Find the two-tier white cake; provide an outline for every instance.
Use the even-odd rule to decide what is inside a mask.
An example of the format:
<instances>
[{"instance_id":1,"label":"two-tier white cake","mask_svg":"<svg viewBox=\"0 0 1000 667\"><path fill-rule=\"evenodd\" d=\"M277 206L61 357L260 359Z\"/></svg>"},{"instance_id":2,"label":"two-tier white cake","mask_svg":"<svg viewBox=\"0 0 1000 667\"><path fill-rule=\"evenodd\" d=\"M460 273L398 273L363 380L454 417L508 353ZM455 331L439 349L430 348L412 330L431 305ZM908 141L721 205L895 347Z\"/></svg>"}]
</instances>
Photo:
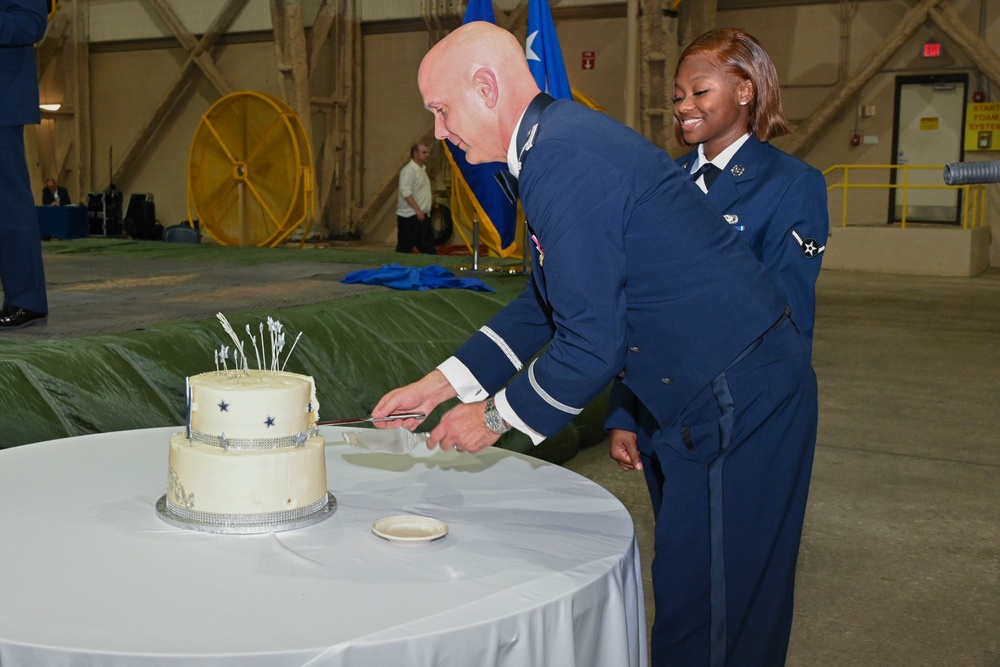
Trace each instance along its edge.
<instances>
[{"instance_id":1,"label":"two-tier white cake","mask_svg":"<svg viewBox=\"0 0 1000 667\"><path fill-rule=\"evenodd\" d=\"M178 526L214 532L246 533L288 529L310 524L325 517L335 509L335 501L327 489L324 438L317 433L318 404L312 377L270 369L251 369L243 367L199 374L188 378L187 395L188 417L186 430L170 437L167 492L158 505L161 517Z\"/></svg>"}]
</instances>

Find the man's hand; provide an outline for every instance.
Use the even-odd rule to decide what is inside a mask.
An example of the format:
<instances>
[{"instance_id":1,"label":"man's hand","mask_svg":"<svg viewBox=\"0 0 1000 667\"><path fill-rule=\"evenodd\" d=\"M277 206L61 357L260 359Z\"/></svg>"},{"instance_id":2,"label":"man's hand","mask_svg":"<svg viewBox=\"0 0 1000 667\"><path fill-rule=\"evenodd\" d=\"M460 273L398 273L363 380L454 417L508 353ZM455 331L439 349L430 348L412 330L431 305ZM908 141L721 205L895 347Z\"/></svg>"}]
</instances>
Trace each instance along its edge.
<instances>
[{"instance_id":1,"label":"man's hand","mask_svg":"<svg viewBox=\"0 0 1000 667\"><path fill-rule=\"evenodd\" d=\"M420 412L427 416L442 402L456 396L456 392L439 369L435 369L418 381L391 391L382 397L372 412L372 417L381 418L392 414ZM406 419L377 423L379 428L400 427L413 431L423 420Z\"/></svg>"},{"instance_id":2,"label":"man's hand","mask_svg":"<svg viewBox=\"0 0 1000 667\"><path fill-rule=\"evenodd\" d=\"M477 452L494 444L501 437L486 427L484 415L485 401L464 404L460 404L446 413L437 426L430 432L428 440L428 448L432 448L436 445L446 451L455 448L461 451Z\"/></svg>"},{"instance_id":3,"label":"man's hand","mask_svg":"<svg viewBox=\"0 0 1000 667\"><path fill-rule=\"evenodd\" d=\"M634 432L617 429L612 429L610 435L610 455L624 471L638 470L642 470L642 462L637 447L637 438Z\"/></svg>"}]
</instances>

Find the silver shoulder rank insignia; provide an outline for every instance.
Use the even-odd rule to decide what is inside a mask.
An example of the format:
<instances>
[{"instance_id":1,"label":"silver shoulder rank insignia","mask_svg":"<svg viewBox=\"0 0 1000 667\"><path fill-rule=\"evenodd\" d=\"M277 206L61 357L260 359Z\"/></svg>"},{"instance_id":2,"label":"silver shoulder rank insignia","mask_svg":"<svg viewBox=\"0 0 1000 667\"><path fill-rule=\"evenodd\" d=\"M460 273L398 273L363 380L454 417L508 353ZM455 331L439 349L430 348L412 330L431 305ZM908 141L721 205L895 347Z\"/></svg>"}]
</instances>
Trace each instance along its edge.
<instances>
[{"instance_id":1,"label":"silver shoulder rank insignia","mask_svg":"<svg viewBox=\"0 0 1000 667\"><path fill-rule=\"evenodd\" d=\"M737 164L732 167L730 171L733 176L740 176L744 173L745 169L742 165Z\"/></svg>"},{"instance_id":2,"label":"silver shoulder rank insignia","mask_svg":"<svg viewBox=\"0 0 1000 667\"><path fill-rule=\"evenodd\" d=\"M724 214L724 219L731 225L736 225L739 221L739 216L734 214Z\"/></svg>"},{"instance_id":3,"label":"silver shoulder rank insignia","mask_svg":"<svg viewBox=\"0 0 1000 667\"><path fill-rule=\"evenodd\" d=\"M525 140L525 143L518 153L518 168L520 169L523 164L523 160L527 152L531 150L538 127L538 123L535 123L529 130Z\"/></svg>"},{"instance_id":4,"label":"silver shoulder rank insignia","mask_svg":"<svg viewBox=\"0 0 1000 667\"><path fill-rule=\"evenodd\" d=\"M791 233L793 237L800 247L803 255L807 258L814 258L819 256L825 249L825 245L820 245L815 239L809 238L803 240L799 234L793 229Z\"/></svg>"},{"instance_id":5,"label":"silver shoulder rank insignia","mask_svg":"<svg viewBox=\"0 0 1000 667\"><path fill-rule=\"evenodd\" d=\"M521 151L522 154L526 153L531 150L538 127L537 123L530 128L528 133L526 137L525 143Z\"/></svg>"}]
</instances>

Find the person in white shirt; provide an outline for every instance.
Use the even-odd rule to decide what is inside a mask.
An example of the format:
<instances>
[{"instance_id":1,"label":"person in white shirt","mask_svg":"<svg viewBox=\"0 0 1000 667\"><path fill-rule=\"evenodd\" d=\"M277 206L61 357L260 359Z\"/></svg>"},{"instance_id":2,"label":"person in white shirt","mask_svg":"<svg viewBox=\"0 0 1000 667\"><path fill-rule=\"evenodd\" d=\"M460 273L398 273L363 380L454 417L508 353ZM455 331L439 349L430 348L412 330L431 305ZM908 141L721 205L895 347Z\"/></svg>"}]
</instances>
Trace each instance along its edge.
<instances>
[{"instance_id":1,"label":"person in white shirt","mask_svg":"<svg viewBox=\"0 0 1000 667\"><path fill-rule=\"evenodd\" d=\"M430 148L425 144L419 143L412 146L410 152L411 159L400 172L396 212L397 216L397 239L396 252L409 253L415 248L422 254L437 254L434 244L430 216L432 204L432 196L430 180L426 172L426 165L430 155Z\"/></svg>"}]
</instances>

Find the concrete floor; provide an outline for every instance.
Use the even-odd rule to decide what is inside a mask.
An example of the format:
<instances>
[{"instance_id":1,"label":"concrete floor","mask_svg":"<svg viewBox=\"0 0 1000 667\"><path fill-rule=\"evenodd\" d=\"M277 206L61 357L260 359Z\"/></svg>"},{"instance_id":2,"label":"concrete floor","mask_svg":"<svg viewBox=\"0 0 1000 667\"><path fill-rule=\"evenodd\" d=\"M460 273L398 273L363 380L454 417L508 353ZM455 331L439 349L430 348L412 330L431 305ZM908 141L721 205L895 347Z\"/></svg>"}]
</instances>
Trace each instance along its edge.
<instances>
[{"instance_id":1,"label":"concrete floor","mask_svg":"<svg viewBox=\"0 0 1000 667\"><path fill-rule=\"evenodd\" d=\"M899 666L1000 667L1000 407L1000 270L994 269L971 279L823 271L818 284L814 364L819 381L820 423L812 483L797 576L796 612L788 661L789 667ZM636 524L648 592L652 544L652 517L641 473L622 473L608 457L606 443L585 450L566 466L610 489L630 510ZM647 598L647 616L652 620L652 602Z\"/></svg>"}]
</instances>

